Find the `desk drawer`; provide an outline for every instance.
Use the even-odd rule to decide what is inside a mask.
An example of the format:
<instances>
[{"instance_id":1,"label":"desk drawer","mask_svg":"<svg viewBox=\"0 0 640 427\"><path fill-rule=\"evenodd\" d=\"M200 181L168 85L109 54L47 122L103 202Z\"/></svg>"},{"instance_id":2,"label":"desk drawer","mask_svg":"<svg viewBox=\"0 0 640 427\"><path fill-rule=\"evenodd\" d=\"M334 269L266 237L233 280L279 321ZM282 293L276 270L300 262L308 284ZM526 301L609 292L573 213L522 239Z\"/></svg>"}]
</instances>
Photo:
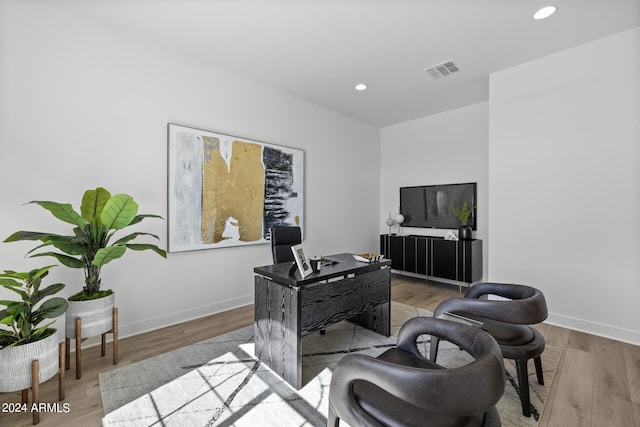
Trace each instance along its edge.
<instances>
[{"instance_id":1,"label":"desk drawer","mask_svg":"<svg viewBox=\"0 0 640 427\"><path fill-rule=\"evenodd\" d=\"M388 325L390 293L390 268L384 268L375 271L361 274L348 278L327 283L319 283L302 287L299 295L302 315L301 322L301 336L305 335L346 319L350 319L371 329L378 330L384 325ZM389 331L381 332L388 335Z\"/></svg>"}]
</instances>

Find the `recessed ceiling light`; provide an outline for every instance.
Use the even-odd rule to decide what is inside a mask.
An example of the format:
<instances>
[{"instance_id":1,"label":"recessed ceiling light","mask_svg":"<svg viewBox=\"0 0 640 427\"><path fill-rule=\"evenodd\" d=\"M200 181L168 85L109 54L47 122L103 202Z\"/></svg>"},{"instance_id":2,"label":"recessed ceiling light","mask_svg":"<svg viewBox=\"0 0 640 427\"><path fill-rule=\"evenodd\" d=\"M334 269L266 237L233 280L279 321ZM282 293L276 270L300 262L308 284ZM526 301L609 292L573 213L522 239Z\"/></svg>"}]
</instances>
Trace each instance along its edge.
<instances>
[{"instance_id":1,"label":"recessed ceiling light","mask_svg":"<svg viewBox=\"0 0 640 427\"><path fill-rule=\"evenodd\" d=\"M355 86L355 89L359 91L363 91L363 90L367 89L367 85L363 83L360 83Z\"/></svg>"},{"instance_id":2,"label":"recessed ceiling light","mask_svg":"<svg viewBox=\"0 0 640 427\"><path fill-rule=\"evenodd\" d=\"M540 20L547 18L555 13L557 9L555 6L547 6L540 9L533 15L533 19Z\"/></svg>"}]
</instances>

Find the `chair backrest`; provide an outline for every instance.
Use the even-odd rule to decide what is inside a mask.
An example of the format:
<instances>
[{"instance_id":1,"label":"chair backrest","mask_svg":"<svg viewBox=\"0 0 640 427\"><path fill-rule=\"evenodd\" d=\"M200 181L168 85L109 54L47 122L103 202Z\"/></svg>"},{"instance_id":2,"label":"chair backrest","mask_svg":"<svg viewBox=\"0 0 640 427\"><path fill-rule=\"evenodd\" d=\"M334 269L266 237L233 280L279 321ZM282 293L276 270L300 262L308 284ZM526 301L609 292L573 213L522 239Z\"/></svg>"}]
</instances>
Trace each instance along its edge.
<instances>
[{"instance_id":1,"label":"chair backrest","mask_svg":"<svg viewBox=\"0 0 640 427\"><path fill-rule=\"evenodd\" d=\"M442 302L436 309L434 313L435 318L445 311L454 312L464 312L507 323L528 325L542 322L548 317L548 311L544 295L540 289L525 285L489 282L478 282L468 289L463 298L453 298ZM510 299L505 301L478 299L485 295L497 295Z\"/></svg>"},{"instance_id":2,"label":"chair backrest","mask_svg":"<svg viewBox=\"0 0 640 427\"><path fill-rule=\"evenodd\" d=\"M450 415L467 415L487 411L499 401L504 392L505 383L503 358L500 348L494 338L482 329L455 322L427 317L415 317L404 323L398 334L398 348L416 355L420 354L417 342L420 335L426 334L449 341L472 356L475 360L463 366L441 370L427 371L422 374L424 379L423 386L424 390L415 390L411 397L417 400L413 404L429 400L440 413Z\"/></svg>"},{"instance_id":3,"label":"chair backrest","mask_svg":"<svg viewBox=\"0 0 640 427\"><path fill-rule=\"evenodd\" d=\"M294 226L277 226L270 229L270 237L273 260L274 264L291 261L294 261L294 257L290 247L301 243L301 231L300 227Z\"/></svg>"}]
</instances>

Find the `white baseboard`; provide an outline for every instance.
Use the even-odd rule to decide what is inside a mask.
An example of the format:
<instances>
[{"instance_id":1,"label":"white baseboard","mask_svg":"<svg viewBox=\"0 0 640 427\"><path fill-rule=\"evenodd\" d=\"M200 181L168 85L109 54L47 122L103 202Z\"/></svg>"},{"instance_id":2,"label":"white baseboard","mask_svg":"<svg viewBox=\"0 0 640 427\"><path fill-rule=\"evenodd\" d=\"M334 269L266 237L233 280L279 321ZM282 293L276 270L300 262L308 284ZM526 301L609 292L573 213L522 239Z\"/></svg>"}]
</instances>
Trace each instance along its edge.
<instances>
[{"instance_id":1,"label":"white baseboard","mask_svg":"<svg viewBox=\"0 0 640 427\"><path fill-rule=\"evenodd\" d=\"M462 282L448 279L414 273L401 270L392 269L391 272L395 274L400 275L421 279L432 282L457 286L461 288L466 288L470 287L470 284L466 282Z\"/></svg>"},{"instance_id":2,"label":"white baseboard","mask_svg":"<svg viewBox=\"0 0 640 427\"><path fill-rule=\"evenodd\" d=\"M254 303L254 296L253 294L245 296L201 306L186 310L169 314L138 322L126 324L119 325L119 339L159 329L165 327L211 315Z\"/></svg>"},{"instance_id":3,"label":"white baseboard","mask_svg":"<svg viewBox=\"0 0 640 427\"><path fill-rule=\"evenodd\" d=\"M232 299L173 313L138 322L119 325L118 330L119 340L173 325L193 320L255 303L253 294L241 297ZM82 349L88 348L101 344L101 337L97 336L88 339L82 343ZM112 342L113 334L107 334L107 342ZM75 344L73 344L70 352L75 352ZM108 348L107 352L111 351Z\"/></svg>"},{"instance_id":4,"label":"white baseboard","mask_svg":"<svg viewBox=\"0 0 640 427\"><path fill-rule=\"evenodd\" d=\"M635 345L640 345L640 331L603 324L573 317L549 313L546 323L594 335Z\"/></svg>"}]
</instances>

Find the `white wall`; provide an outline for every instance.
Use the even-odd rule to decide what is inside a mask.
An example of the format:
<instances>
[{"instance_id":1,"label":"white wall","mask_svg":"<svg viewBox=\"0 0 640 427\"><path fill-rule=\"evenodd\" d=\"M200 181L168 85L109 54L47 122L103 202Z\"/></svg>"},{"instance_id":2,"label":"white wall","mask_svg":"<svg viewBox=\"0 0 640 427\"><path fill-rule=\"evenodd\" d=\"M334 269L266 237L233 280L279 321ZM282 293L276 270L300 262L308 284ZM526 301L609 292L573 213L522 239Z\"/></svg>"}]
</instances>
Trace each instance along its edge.
<instances>
[{"instance_id":1,"label":"white wall","mask_svg":"<svg viewBox=\"0 0 640 427\"><path fill-rule=\"evenodd\" d=\"M380 233L388 233L389 229L385 223L390 211L393 217L399 212L399 187L410 186L474 182L478 182L478 225L473 238L483 239L483 272L486 276L488 225L488 133L489 114L488 103L485 102L382 128L380 134L381 143L380 202L379 225ZM446 230L403 227L401 233L406 234L444 236ZM392 228L393 234L399 231L395 224Z\"/></svg>"},{"instance_id":2,"label":"white wall","mask_svg":"<svg viewBox=\"0 0 640 427\"><path fill-rule=\"evenodd\" d=\"M37 205L22 205L31 200L70 202L78 209L83 190L103 186L115 193L128 192L140 203L142 213L167 214L167 122L171 122L305 150L305 247L308 255L352 251L368 251L377 249L378 211L379 129L251 81L190 59L42 3L15 0L0 3L0 165L0 239L20 229L63 232L66 228ZM120 316L120 333L124 336L253 302L253 266L272 263L268 245L250 246L169 254L167 261L150 252L133 252L103 268L105 287L115 289ZM24 255L35 243L0 243L0 269L28 270L56 260L43 258L25 259ZM82 271L59 267L52 274L52 279L66 283L65 297L82 289ZM167 235L165 222L146 220L142 229L160 235L162 247L166 247ZM0 299L7 297L8 291L0 289Z\"/></svg>"},{"instance_id":3,"label":"white wall","mask_svg":"<svg viewBox=\"0 0 640 427\"><path fill-rule=\"evenodd\" d=\"M499 281L510 281L535 284L545 292L550 312L549 322L640 344L640 225L638 218L640 201L640 27L605 38L492 75L490 80L489 205L489 279Z\"/></svg>"}]
</instances>

